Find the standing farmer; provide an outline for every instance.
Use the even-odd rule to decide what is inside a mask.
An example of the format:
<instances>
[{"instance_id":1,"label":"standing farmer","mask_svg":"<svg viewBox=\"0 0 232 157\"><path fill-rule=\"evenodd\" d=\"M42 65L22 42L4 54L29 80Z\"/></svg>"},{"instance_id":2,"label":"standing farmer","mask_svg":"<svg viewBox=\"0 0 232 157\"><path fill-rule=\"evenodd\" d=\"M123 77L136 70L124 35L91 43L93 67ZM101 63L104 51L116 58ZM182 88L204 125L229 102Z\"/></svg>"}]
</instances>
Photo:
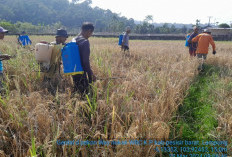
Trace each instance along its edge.
<instances>
[{"instance_id":1,"label":"standing farmer","mask_svg":"<svg viewBox=\"0 0 232 157\"><path fill-rule=\"evenodd\" d=\"M211 32L207 29L205 29L204 32L198 35L194 38L193 37L192 42L198 42L198 45L196 53L197 54L197 58L201 60L201 61L200 65L198 69L201 70L202 70L204 61L207 57L209 44L211 44L213 49L213 52L212 52L215 56L216 52L216 47L213 39L211 35Z\"/></svg>"},{"instance_id":2,"label":"standing farmer","mask_svg":"<svg viewBox=\"0 0 232 157\"><path fill-rule=\"evenodd\" d=\"M3 85L2 87L3 73L3 66L2 61L5 60L9 60L10 58L10 56L6 54L1 54L1 51L0 54L0 93L2 90ZM8 30L6 30L2 27L0 27L0 40L3 40L6 32L7 34L8 32Z\"/></svg>"},{"instance_id":3,"label":"standing farmer","mask_svg":"<svg viewBox=\"0 0 232 157\"><path fill-rule=\"evenodd\" d=\"M83 74L79 74L73 75L74 89L75 92L79 92L83 97L83 95L91 93L91 89L90 85L94 80L95 82L96 78L91 69L90 62L90 44L88 38L92 36L94 29L94 27L92 23L86 22L85 24L84 22L81 28L81 33L76 37L72 40L78 45L79 49L81 64L84 72Z\"/></svg>"},{"instance_id":4,"label":"standing farmer","mask_svg":"<svg viewBox=\"0 0 232 157\"><path fill-rule=\"evenodd\" d=\"M46 76L51 79L52 77L53 79L54 75L60 71L61 57L61 50L65 44L66 39L67 41L68 36L67 31L63 29L58 29L55 37L56 40L50 43L52 45L54 45L51 56L50 62L50 66L48 71L47 72Z\"/></svg>"},{"instance_id":5,"label":"standing farmer","mask_svg":"<svg viewBox=\"0 0 232 157\"><path fill-rule=\"evenodd\" d=\"M61 49L63 48L68 37L67 31L63 29L58 29L56 33L55 39L57 39L49 44L54 45L54 48L53 46L50 62L49 69L45 72L44 81L49 83L50 84L50 88L53 93L54 93L60 81L60 74L61 56ZM53 79L54 85L53 87L52 81Z\"/></svg>"},{"instance_id":6,"label":"standing farmer","mask_svg":"<svg viewBox=\"0 0 232 157\"><path fill-rule=\"evenodd\" d=\"M192 42L192 39L198 35L198 31L199 31L198 27L195 26L193 29L194 31L190 36L188 40L189 45L188 43L189 47L189 52L190 56L196 56L197 42Z\"/></svg>"},{"instance_id":7,"label":"standing farmer","mask_svg":"<svg viewBox=\"0 0 232 157\"><path fill-rule=\"evenodd\" d=\"M129 35L131 31L131 29L128 25L128 27L126 27L126 31L124 35L123 34L122 45L121 49L125 52L125 51L129 51Z\"/></svg>"}]
</instances>

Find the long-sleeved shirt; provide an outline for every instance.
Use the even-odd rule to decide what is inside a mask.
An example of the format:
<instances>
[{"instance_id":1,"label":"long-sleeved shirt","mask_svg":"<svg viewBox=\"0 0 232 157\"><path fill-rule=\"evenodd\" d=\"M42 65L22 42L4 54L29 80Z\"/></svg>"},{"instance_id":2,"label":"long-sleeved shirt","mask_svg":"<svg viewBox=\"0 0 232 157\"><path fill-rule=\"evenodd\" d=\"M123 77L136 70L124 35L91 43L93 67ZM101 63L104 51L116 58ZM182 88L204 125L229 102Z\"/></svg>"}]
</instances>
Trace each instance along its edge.
<instances>
[{"instance_id":1,"label":"long-sleeved shirt","mask_svg":"<svg viewBox=\"0 0 232 157\"><path fill-rule=\"evenodd\" d=\"M208 50L209 44L211 44L214 52L216 49L216 47L213 39L211 35L206 33L202 33L200 34L194 38L193 37L192 42L198 42L198 45L196 53L203 54L208 54Z\"/></svg>"},{"instance_id":2,"label":"long-sleeved shirt","mask_svg":"<svg viewBox=\"0 0 232 157\"><path fill-rule=\"evenodd\" d=\"M79 36L75 38L77 44L79 48L79 50L81 62L82 67L84 72L88 74L88 77L90 82L92 81L92 77L93 73L91 69L90 62L90 45L89 40L86 39L81 36Z\"/></svg>"},{"instance_id":3,"label":"long-sleeved shirt","mask_svg":"<svg viewBox=\"0 0 232 157\"><path fill-rule=\"evenodd\" d=\"M129 48L129 34L125 33L123 36L122 42L124 46L128 46Z\"/></svg>"},{"instance_id":4,"label":"long-sleeved shirt","mask_svg":"<svg viewBox=\"0 0 232 157\"><path fill-rule=\"evenodd\" d=\"M197 47L197 42L191 42L193 38L197 36L199 34L194 32L190 35L190 36L188 40L189 44L189 50L192 51L196 51Z\"/></svg>"},{"instance_id":5,"label":"long-sleeved shirt","mask_svg":"<svg viewBox=\"0 0 232 157\"><path fill-rule=\"evenodd\" d=\"M31 41L29 37L27 36L29 35L20 35L18 38L19 42L24 46L29 45L30 44L31 46Z\"/></svg>"}]
</instances>

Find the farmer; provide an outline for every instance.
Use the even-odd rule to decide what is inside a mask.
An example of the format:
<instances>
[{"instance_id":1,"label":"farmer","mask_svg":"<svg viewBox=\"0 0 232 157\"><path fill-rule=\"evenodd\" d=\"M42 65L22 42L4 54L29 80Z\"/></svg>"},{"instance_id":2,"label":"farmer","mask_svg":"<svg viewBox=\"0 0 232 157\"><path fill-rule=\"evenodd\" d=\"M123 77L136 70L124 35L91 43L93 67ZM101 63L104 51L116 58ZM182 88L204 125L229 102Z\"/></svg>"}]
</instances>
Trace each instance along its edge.
<instances>
[{"instance_id":1,"label":"farmer","mask_svg":"<svg viewBox=\"0 0 232 157\"><path fill-rule=\"evenodd\" d=\"M207 29L205 29L202 34L197 35L194 39L193 37L192 42L198 42L198 46L196 51L197 57L200 61L200 65L198 69L199 70L201 71L203 68L203 64L207 57L209 44L211 44L213 49L213 52L212 52L215 56L216 52L216 47L213 39L211 35L211 32Z\"/></svg>"},{"instance_id":2,"label":"farmer","mask_svg":"<svg viewBox=\"0 0 232 157\"><path fill-rule=\"evenodd\" d=\"M86 94L91 94L91 88L90 84L94 81L96 81L96 78L91 69L90 64L90 44L88 38L92 36L94 29L94 27L92 23L86 22L82 24L81 31L81 32L77 37L73 38L73 41L76 42L79 48L80 57L81 63L84 73L82 74L78 74L71 76L73 77L74 87L74 92L78 92L83 96Z\"/></svg>"},{"instance_id":3,"label":"farmer","mask_svg":"<svg viewBox=\"0 0 232 157\"><path fill-rule=\"evenodd\" d=\"M198 27L195 26L193 29L194 31L190 36L188 40L189 45L188 43L189 47L189 52L190 56L196 56L197 42L192 42L192 39L198 35L198 31L199 31Z\"/></svg>"},{"instance_id":4,"label":"farmer","mask_svg":"<svg viewBox=\"0 0 232 157\"><path fill-rule=\"evenodd\" d=\"M21 36L20 34L18 37L18 43L22 46L32 45L31 44L32 42L31 41L28 35L27 36L25 31L23 31Z\"/></svg>"},{"instance_id":5,"label":"farmer","mask_svg":"<svg viewBox=\"0 0 232 157\"><path fill-rule=\"evenodd\" d=\"M3 87L2 83L3 79L3 66L2 61L4 60L8 60L12 57L7 54L1 54L1 51L0 54L0 92L1 92ZM8 30L6 30L2 27L0 27L0 40L3 40L6 32L7 34L8 32Z\"/></svg>"},{"instance_id":6,"label":"farmer","mask_svg":"<svg viewBox=\"0 0 232 157\"><path fill-rule=\"evenodd\" d=\"M56 37L55 35L56 41L55 41L50 44L59 45L60 44L65 45L65 41L67 40L68 36L67 31L64 29L58 29L56 33Z\"/></svg>"},{"instance_id":7,"label":"farmer","mask_svg":"<svg viewBox=\"0 0 232 157\"><path fill-rule=\"evenodd\" d=\"M67 41L68 36L67 31L63 29L58 29L55 36L56 40L50 43L50 44L54 45L51 56L50 63L48 71L45 72L44 79L45 82L49 82L51 90L57 90L53 87L57 87L61 77L60 74L61 56L61 50L65 44L66 39ZM52 79L55 85L53 86L52 84Z\"/></svg>"},{"instance_id":8,"label":"farmer","mask_svg":"<svg viewBox=\"0 0 232 157\"><path fill-rule=\"evenodd\" d=\"M128 25L126 28L126 31L124 35L123 36L121 49L125 52L125 51L129 51L129 34L131 33L131 29Z\"/></svg>"}]
</instances>

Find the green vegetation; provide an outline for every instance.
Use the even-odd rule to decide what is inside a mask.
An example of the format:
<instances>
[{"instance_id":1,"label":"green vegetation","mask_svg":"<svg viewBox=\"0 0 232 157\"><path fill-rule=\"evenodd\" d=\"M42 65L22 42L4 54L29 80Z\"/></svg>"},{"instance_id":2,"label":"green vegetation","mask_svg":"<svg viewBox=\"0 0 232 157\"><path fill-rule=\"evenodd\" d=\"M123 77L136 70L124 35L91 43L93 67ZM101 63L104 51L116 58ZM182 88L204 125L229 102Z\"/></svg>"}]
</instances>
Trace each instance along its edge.
<instances>
[{"instance_id":1,"label":"green vegetation","mask_svg":"<svg viewBox=\"0 0 232 157\"><path fill-rule=\"evenodd\" d=\"M10 33L19 33L25 31L28 33L46 33L46 34L55 32L57 28L64 27L69 31L67 32L74 34L78 33L83 22L88 21L93 23L96 27L95 32L123 32L126 26L130 26L133 30L134 33L139 33L143 34L148 33L159 33L163 34L172 33L186 33L188 29L184 24L182 28L178 28L173 24L171 25L166 23L155 27L152 15L149 15L145 18L142 24L137 24L136 26L134 19L131 18L129 19L116 13L114 13L110 10L105 10L98 7L92 8L91 5L92 4L91 0L85 0L80 2L76 0L71 2L67 0L48 0L50 1L42 0L5 0L0 3L0 26L9 29Z\"/></svg>"},{"instance_id":2,"label":"green vegetation","mask_svg":"<svg viewBox=\"0 0 232 157\"><path fill-rule=\"evenodd\" d=\"M179 107L179 112L180 116L184 119L181 119L178 125L179 127L184 126L182 130L182 136L183 138L191 140L196 139L206 139L211 138L211 131L217 126L216 113L215 109L212 107L214 102L213 101L214 98L211 95L211 90L215 88L216 86L216 81L218 78L219 73L217 69L211 66L206 65L208 66L205 66L205 72L204 72L198 76L197 76L196 80L193 85L192 85L188 91L189 92L183 103L183 105Z\"/></svg>"},{"instance_id":3,"label":"green vegetation","mask_svg":"<svg viewBox=\"0 0 232 157\"><path fill-rule=\"evenodd\" d=\"M175 135L178 140L199 141L198 147L206 147L200 141L217 141L224 140L227 138L220 138L217 134L216 129L218 126L218 122L217 118L218 114L214 104L216 104L215 99L213 92L214 91L221 88L220 77L222 72L222 68L212 65L205 65L204 70L196 77L194 82L188 90L188 94L184 100L182 105L178 108L177 115L178 113L177 119L175 118L174 122L179 122L175 126ZM212 151L213 145L207 147L209 151L202 153L209 154L215 154L216 151ZM187 154L186 152L183 154ZM223 152L226 153L228 152Z\"/></svg>"},{"instance_id":4,"label":"green vegetation","mask_svg":"<svg viewBox=\"0 0 232 157\"><path fill-rule=\"evenodd\" d=\"M30 33L34 34L38 34L43 33L51 34L52 32L55 33L55 32L58 28L62 27L62 24L59 22L55 23L51 25L48 25L44 26L39 24L37 25L33 25L32 23L24 22L18 22L14 24L10 22L4 20L0 22L0 26L8 30L10 34L19 34L23 31L25 31L30 34Z\"/></svg>"},{"instance_id":5,"label":"green vegetation","mask_svg":"<svg viewBox=\"0 0 232 157\"><path fill-rule=\"evenodd\" d=\"M68 0L29 0L31 1L25 0L3 0L0 5L0 21L5 20L15 24L19 21L25 23L26 21L28 25L31 24L38 26L40 26L40 29L44 29L44 27L50 26L55 24L60 23L65 27L69 28L71 30L75 29L78 30L81 26L83 22L88 21L94 23L96 27L96 31L105 31L109 32L114 31L120 31L124 30L125 26L129 26L133 27L135 25L133 19L127 19L126 17L122 17L115 13L113 13L109 10L104 10L97 7L93 8L90 6L92 2L90 0L86 0L81 3L77 3L73 1L73 2L69 3Z\"/></svg>"},{"instance_id":6,"label":"green vegetation","mask_svg":"<svg viewBox=\"0 0 232 157\"><path fill-rule=\"evenodd\" d=\"M217 26L220 28L230 28L230 26L228 24L224 23L220 24Z\"/></svg>"},{"instance_id":7,"label":"green vegetation","mask_svg":"<svg viewBox=\"0 0 232 157\"><path fill-rule=\"evenodd\" d=\"M176 28L174 24L173 23L170 27L168 23L164 23L161 27L156 27L152 24L148 23L146 19L145 19L143 23L141 24L136 25L135 30L135 32L142 34L150 33L167 34L171 33L172 34L187 33L188 30L186 26L184 24L182 28Z\"/></svg>"}]
</instances>

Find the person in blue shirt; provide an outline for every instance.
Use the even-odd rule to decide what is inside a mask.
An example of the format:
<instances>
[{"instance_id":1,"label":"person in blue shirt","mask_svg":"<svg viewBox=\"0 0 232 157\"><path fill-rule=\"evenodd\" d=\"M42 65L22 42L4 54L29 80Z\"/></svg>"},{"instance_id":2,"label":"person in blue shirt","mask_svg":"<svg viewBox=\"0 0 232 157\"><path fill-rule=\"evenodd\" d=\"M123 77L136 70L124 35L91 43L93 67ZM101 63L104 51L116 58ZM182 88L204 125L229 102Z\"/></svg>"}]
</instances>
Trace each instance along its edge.
<instances>
[{"instance_id":1,"label":"person in blue shirt","mask_svg":"<svg viewBox=\"0 0 232 157\"><path fill-rule=\"evenodd\" d=\"M27 36L24 30L22 33L22 35L19 35L18 40L19 43L23 46L31 45L32 43L28 35Z\"/></svg>"},{"instance_id":2,"label":"person in blue shirt","mask_svg":"<svg viewBox=\"0 0 232 157\"><path fill-rule=\"evenodd\" d=\"M12 57L7 54L2 54L0 51L0 93L2 91L2 87L3 73L3 66L2 61L4 60L8 60ZM6 30L2 27L0 27L0 40L3 40L6 32L7 34L8 32L8 30Z\"/></svg>"}]
</instances>

